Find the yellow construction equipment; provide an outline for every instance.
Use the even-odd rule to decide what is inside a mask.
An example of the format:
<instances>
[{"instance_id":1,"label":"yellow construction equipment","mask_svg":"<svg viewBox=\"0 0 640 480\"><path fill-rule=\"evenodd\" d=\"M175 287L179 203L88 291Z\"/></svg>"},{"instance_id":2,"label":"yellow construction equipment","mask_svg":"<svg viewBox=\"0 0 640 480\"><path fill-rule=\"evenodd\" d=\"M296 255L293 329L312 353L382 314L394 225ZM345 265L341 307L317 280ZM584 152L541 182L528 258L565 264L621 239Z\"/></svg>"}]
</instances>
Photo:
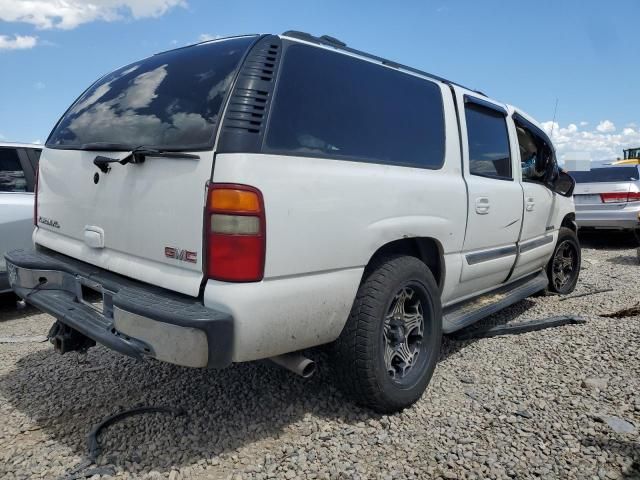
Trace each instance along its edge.
<instances>
[{"instance_id":1,"label":"yellow construction equipment","mask_svg":"<svg viewBox=\"0 0 640 480\"><path fill-rule=\"evenodd\" d=\"M619 159L611 164L615 165L640 165L640 147L632 148L623 150L624 154L624 159Z\"/></svg>"}]
</instances>

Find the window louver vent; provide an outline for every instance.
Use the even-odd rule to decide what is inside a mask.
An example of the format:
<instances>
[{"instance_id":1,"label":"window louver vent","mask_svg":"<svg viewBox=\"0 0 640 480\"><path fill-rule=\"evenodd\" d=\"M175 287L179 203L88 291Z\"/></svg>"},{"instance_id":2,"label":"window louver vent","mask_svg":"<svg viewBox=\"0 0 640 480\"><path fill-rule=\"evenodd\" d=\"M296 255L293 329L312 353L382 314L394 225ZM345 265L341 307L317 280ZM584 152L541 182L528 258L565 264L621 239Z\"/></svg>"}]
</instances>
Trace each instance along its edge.
<instances>
[{"instance_id":1,"label":"window louver vent","mask_svg":"<svg viewBox=\"0 0 640 480\"><path fill-rule=\"evenodd\" d=\"M268 108L274 91L275 77L282 48L280 39L276 36L267 36L260 40L252 49L241 68L226 111L217 151L221 153L242 152L257 152L260 148L266 125Z\"/></svg>"}]
</instances>

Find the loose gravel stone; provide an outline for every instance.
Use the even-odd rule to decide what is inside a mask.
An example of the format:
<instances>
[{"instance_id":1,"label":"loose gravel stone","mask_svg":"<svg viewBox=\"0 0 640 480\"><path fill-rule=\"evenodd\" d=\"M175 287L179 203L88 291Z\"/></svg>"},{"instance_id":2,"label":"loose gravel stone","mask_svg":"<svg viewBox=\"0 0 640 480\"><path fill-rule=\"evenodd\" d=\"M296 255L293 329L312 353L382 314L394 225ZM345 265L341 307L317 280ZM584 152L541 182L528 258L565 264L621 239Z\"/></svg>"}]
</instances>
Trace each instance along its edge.
<instances>
[{"instance_id":1,"label":"loose gravel stone","mask_svg":"<svg viewBox=\"0 0 640 480\"><path fill-rule=\"evenodd\" d=\"M86 357L56 354L49 343L13 343L0 345L0 479L58 478L86 460L86 434L105 417L131 407L157 405L184 409L185 416L150 414L127 418L107 428L99 437L102 452L94 466L112 466L114 475L91 478L143 479L417 479L421 478L460 479L556 478L595 479L640 478L640 361L640 315L608 319L599 315L634 307L638 302L639 267L635 249L625 237L583 238L583 271L575 294L609 288L613 291L563 300L556 296L531 297L483 321L484 327L565 314L583 315L589 322L519 335L461 341L445 338L440 361L427 392L415 406L393 416L378 415L353 405L334 388L324 352L312 352L319 362L319 373L308 381L263 362L236 365L221 371L187 369L157 362L137 362L100 346L90 349ZM54 319L29 307L19 311L7 298L0 307L0 337L45 335ZM616 418L626 423L616 431L604 418Z\"/></svg>"}]
</instances>

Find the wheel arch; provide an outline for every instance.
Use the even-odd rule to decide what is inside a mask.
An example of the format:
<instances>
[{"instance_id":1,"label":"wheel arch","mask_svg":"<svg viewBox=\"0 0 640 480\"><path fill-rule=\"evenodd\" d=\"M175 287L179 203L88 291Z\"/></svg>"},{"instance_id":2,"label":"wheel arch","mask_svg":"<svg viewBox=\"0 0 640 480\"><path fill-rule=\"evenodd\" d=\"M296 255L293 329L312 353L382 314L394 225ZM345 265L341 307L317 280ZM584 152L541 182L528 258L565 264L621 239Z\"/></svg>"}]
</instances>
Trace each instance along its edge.
<instances>
[{"instance_id":1,"label":"wheel arch","mask_svg":"<svg viewBox=\"0 0 640 480\"><path fill-rule=\"evenodd\" d=\"M573 212L566 214L562 220L561 225L559 226L568 228L577 233L578 229L578 227L575 219L576 217L574 212Z\"/></svg>"},{"instance_id":2,"label":"wheel arch","mask_svg":"<svg viewBox=\"0 0 640 480\"><path fill-rule=\"evenodd\" d=\"M370 268L380 259L390 255L405 255L414 257L422 261L430 270L441 292L443 287L446 273L444 258L443 248L441 244L437 239L430 237L407 237L391 241L379 247L373 254L369 260L365 268L364 276L366 276Z\"/></svg>"}]
</instances>

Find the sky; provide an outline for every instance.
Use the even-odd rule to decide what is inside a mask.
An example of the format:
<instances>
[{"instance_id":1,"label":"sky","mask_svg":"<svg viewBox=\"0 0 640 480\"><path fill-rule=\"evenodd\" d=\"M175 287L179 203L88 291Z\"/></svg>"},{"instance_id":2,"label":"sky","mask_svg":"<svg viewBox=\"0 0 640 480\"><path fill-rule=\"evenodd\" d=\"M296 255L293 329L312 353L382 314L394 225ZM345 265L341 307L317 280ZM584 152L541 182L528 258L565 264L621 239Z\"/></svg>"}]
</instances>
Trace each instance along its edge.
<instances>
[{"instance_id":1,"label":"sky","mask_svg":"<svg viewBox=\"0 0 640 480\"><path fill-rule=\"evenodd\" d=\"M0 0L0 141L44 142L60 115L98 77L114 69L157 52L215 37L249 33L281 33L290 29L334 36L353 47L433 73L483 92L493 98L520 107L542 123L551 136L561 159L580 157L606 161L622 155L622 148L640 146L640 39L637 26L640 21L640 0L537 0L521 1L483 0L384 1L308 0L233 1L223 0Z\"/></svg>"}]
</instances>

